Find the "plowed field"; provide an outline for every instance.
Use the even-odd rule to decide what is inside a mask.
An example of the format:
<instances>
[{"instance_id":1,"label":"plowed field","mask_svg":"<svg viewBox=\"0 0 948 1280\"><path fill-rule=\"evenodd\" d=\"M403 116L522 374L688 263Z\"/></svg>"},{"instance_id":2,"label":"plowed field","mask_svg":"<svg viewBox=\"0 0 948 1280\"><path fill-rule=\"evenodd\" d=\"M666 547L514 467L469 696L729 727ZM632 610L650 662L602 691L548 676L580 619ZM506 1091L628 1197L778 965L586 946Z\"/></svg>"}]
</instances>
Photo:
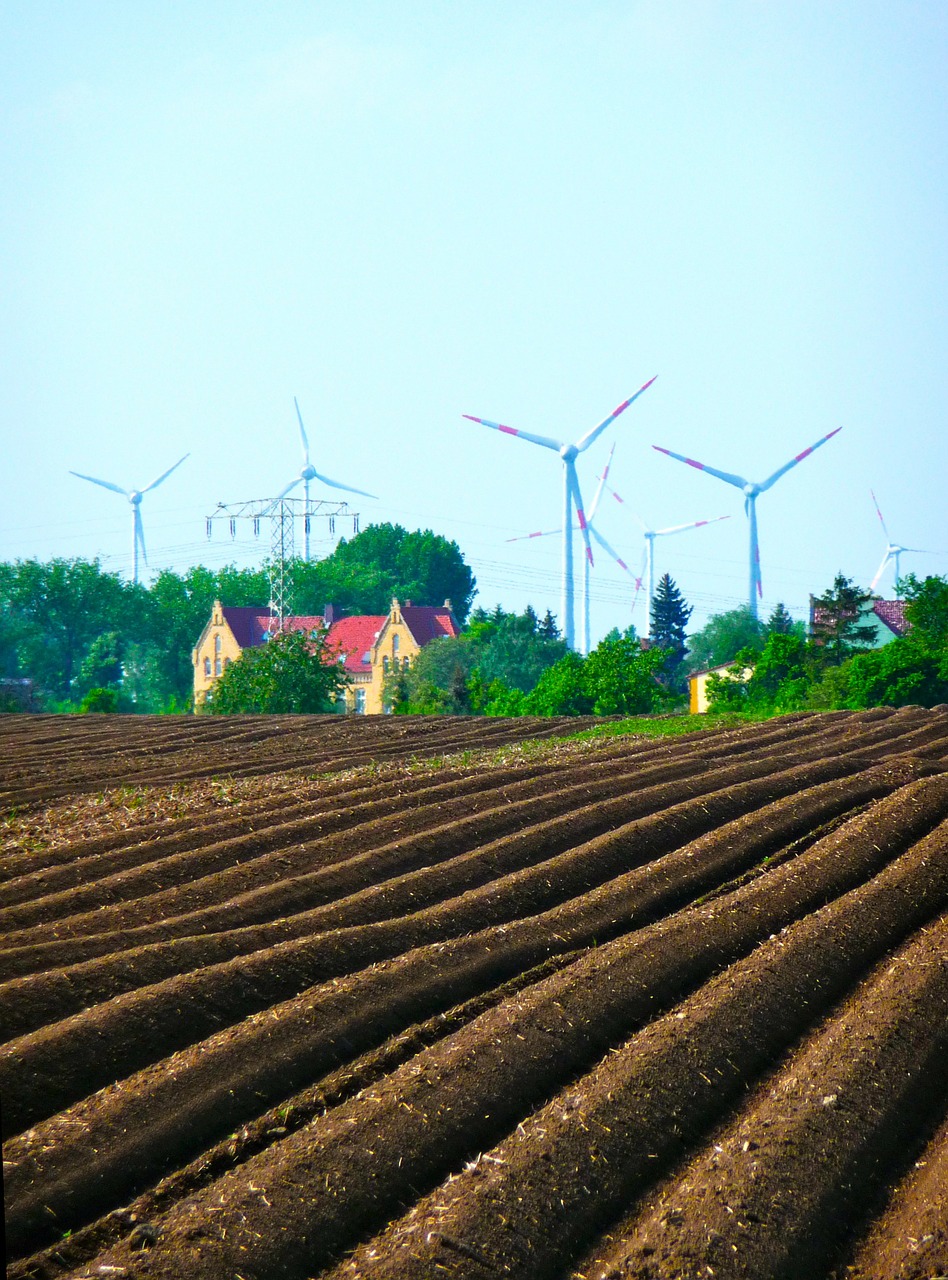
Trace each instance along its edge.
<instances>
[{"instance_id":1,"label":"plowed field","mask_svg":"<svg viewBox=\"0 0 948 1280\"><path fill-rule=\"evenodd\" d=\"M577 720L0 718L0 1018L6 1244L9 1277L186 1280L404 1280L425 1277L695 1280L699 1277L906 1280L948 1276L948 707L804 716L660 741L629 737L563 742Z\"/></svg>"}]
</instances>

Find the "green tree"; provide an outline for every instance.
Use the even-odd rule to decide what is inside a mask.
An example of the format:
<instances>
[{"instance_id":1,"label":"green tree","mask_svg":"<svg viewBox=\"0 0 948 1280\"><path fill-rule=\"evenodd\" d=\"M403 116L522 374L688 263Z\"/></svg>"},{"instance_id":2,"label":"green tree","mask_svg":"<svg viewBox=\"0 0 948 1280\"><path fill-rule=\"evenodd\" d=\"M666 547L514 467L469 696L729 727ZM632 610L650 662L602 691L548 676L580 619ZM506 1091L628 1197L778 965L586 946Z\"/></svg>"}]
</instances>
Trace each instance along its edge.
<instances>
[{"instance_id":1,"label":"green tree","mask_svg":"<svg viewBox=\"0 0 948 1280\"><path fill-rule=\"evenodd\" d=\"M794 620L782 601L778 602L764 626L764 633L767 637L772 634L787 634L798 633L802 638L805 634L805 627L803 623Z\"/></svg>"},{"instance_id":2,"label":"green tree","mask_svg":"<svg viewBox=\"0 0 948 1280\"><path fill-rule=\"evenodd\" d=\"M759 649L763 645L764 628L746 605L739 608L710 616L702 628L688 637L688 669L692 671L704 670L731 662L738 652L749 647Z\"/></svg>"},{"instance_id":3,"label":"green tree","mask_svg":"<svg viewBox=\"0 0 948 1280\"><path fill-rule=\"evenodd\" d=\"M852 580L838 572L831 588L822 595L813 598L812 609L811 638L821 654L823 665L838 665L854 653L872 646L876 631L875 627L862 621L863 607L872 600L871 594L858 588Z\"/></svg>"},{"instance_id":4,"label":"green tree","mask_svg":"<svg viewBox=\"0 0 948 1280\"><path fill-rule=\"evenodd\" d=\"M683 665L687 653L686 640L686 626L693 610L687 605L673 580L666 573L659 581L651 606L651 644L665 653L663 676L669 689L679 693L684 688Z\"/></svg>"},{"instance_id":5,"label":"green tree","mask_svg":"<svg viewBox=\"0 0 948 1280\"><path fill-rule=\"evenodd\" d=\"M299 632L282 632L258 648L247 648L237 661L229 665L215 684L205 709L213 714L233 714L237 713L276 714L322 713L334 710L346 683L345 673L327 650L324 632L312 637Z\"/></svg>"},{"instance_id":6,"label":"green tree","mask_svg":"<svg viewBox=\"0 0 948 1280\"><path fill-rule=\"evenodd\" d=\"M104 572L98 561L55 559L47 563L31 560L0 564L0 607L6 619L19 674L32 678L36 686L52 699L69 699L73 693L73 682L92 643L103 633L115 631L133 639L142 635L146 626L147 594L142 586L122 582L116 574Z\"/></svg>"},{"instance_id":7,"label":"green tree","mask_svg":"<svg viewBox=\"0 0 948 1280\"><path fill-rule=\"evenodd\" d=\"M371 599L365 599L357 612L383 613L388 611L392 597L422 605L440 605L448 598L459 623L466 621L476 589L476 582L457 545L430 530L409 532L401 526L387 523L369 526L350 540L341 540L333 554L321 563L324 572L342 570L355 571L373 589ZM331 601L323 600L318 607Z\"/></svg>"},{"instance_id":8,"label":"green tree","mask_svg":"<svg viewBox=\"0 0 948 1280\"><path fill-rule=\"evenodd\" d=\"M593 700L586 689L583 658L573 651L568 651L560 660L543 672L535 688L523 699L523 714L546 716L582 715L592 713Z\"/></svg>"},{"instance_id":9,"label":"green tree","mask_svg":"<svg viewBox=\"0 0 948 1280\"><path fill-rule=\"evenodd\" d=\"M584 664L584 684L596 715L636 715L656 711L669 704L670 694L659 682L658 677L665 665L665 654L659 649L642 649L632 627L624 635L615 630L605 637L589 655Z\"/></svg>"}]
</instances>

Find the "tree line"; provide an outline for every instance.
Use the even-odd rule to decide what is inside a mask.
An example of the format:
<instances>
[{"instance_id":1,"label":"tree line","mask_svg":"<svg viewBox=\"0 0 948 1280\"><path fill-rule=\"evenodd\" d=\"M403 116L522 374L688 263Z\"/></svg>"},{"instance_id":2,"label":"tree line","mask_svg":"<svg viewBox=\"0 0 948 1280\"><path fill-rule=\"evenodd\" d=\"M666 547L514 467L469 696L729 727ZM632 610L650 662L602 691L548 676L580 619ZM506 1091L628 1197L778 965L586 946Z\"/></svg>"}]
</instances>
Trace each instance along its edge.
<instances>
[{"instance_id":1,"label":"tree line","mask_svg":"<svg viewBox=\"0 0 948 1280\"><path fill-rule=\"evenodd\" d=\"M266 606L270 595L266 568L191 568L182 574L160 571L150 586L128 582L102 568L98 561L55 559L44 562L30 559L0 564L0 680L32 680L37 710L70 711L86 707L157 713L190 710L193 680L191 653L217 599L227 606ZM332 554L319 562L294 561L290 567L293 612L316 616L332 603L339 614L387 614L393 597L439 606L448 598L460 623L467 619L476 589L475 579L456 544L428 530L410 532L396 524L373 525L338 545ZM15 709L20 703L0 687L0 708Z\"/></svg>"}]
</instances>

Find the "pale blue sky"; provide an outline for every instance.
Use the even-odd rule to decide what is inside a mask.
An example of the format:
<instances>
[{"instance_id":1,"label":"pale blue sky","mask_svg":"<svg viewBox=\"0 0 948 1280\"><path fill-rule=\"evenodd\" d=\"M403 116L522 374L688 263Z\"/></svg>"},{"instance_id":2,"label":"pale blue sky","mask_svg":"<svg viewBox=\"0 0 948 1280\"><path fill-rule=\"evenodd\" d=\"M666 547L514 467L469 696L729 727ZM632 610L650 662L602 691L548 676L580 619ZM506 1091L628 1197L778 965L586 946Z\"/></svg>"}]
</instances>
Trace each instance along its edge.
<instances>
[{"instance_id":1,"label":"pale blue sky","mask_svg":"<svg viewBox=\"0 0 948 1280\"><path fill-rule=\"evenodd\" d=\"M747 527L739 492L651 450L653 442L758 480L837 426L844 430L759 499L764 611L782 598L798 617L839 569L868 586L886 546L868 491L874 489L894 539L935 553L903 559L903 570L948 573L946 408L948 404L948 4L867 0L653 0L612 3L293 3L6 0L0 12L2 502L0 558L100 555L107 568L130 572L130 510L121 498L69 476L70 468L131 486L146 484L189 449L192 457L142 506L152 568L254 561L264 549L249 537L205 539L204 517L220 502L275 495L301 465L292 397L299 397L318 470L381 497L352 500L363 521L392 520L455 537L478 576L481 604L559 609L559 540L509 544L505 539L560 523L560 465L555 455L463 420L464 412L574 440L655 373L659 380L580 460L586 502L613 441L615 488L655 527L727 514L733 519L658 543L658 572L669 570L702 618L747 600ZM629 621L630 582L600 555L594 582L593 636ZM625 560L639 567L640 529L613 503L600 527Z\"/></svg>"}]
</instances>

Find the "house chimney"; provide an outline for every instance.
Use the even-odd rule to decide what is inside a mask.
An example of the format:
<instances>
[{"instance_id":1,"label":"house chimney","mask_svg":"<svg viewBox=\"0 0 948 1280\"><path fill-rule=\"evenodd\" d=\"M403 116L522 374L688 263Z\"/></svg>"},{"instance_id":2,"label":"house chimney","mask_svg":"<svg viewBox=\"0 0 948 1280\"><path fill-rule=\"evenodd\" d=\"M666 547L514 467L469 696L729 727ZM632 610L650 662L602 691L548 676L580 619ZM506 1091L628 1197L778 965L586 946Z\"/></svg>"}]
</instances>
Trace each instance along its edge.
<instances>
[{"instance_id":1,"label":"house chimney","mask_svg":"<svg viewBox=\"0 0 948 1280\"><path fill-rule=\"evenodd\" d=\"M327 628L331 627L335 619L335 612L333 604L330 603L324 606L324 612L323 616L325 624Z\"/></svg>"}]
</instances>

